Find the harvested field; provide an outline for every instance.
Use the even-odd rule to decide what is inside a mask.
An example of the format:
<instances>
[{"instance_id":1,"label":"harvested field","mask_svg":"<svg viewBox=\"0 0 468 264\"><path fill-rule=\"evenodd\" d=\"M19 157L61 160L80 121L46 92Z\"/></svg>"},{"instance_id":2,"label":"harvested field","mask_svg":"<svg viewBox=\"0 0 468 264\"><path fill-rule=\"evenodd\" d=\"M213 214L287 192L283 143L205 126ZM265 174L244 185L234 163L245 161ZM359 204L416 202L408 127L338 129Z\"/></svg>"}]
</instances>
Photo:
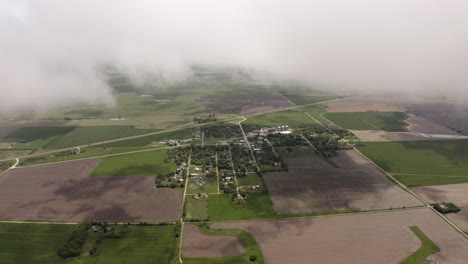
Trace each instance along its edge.
<instances>
[{"instance_id":1,"label":"harvested field","mask_svg":"<svg viewBox=\"0 0 468 264\"><path fill-rule=\"evenodd\" d=\"M392 183L370 163L354 150L347 151L339 151L339 155L331 160L340 167L338 168L333 167L322 159L317 157L290 159L288 161L289 172L273 172L264 174L264 178L274 205L275 211L279 214L290 214L348 210L370 210L422 205L418 200Z\"/></svg>"},{"instance_id":2,"label":"harvested field","mask_svg":"<svg viewBox=\"0 0 468 264\"><path fill-rule=\"evenodd\" d=\"M232 236L211 236L203 235L199 230L197 226L190 224L184 225L184 233L182 247L182 253L184 257L194 258L205 257L225 257L240 256L246 253L244 249L237 238Z\"/></svg>"},{"instance_id":3,"label":"harvested field","mask_svg":"<svg viewBox=\"0 0 468 264\"><path fill-rule=\"evenodd\" d=\"M390 112L394 112L401 111L401 109L391 105L379 103L375 104L364 104L347 106L337 107L328 107L327 110L329 112L363 112L369 111Z\"/></svg>"},{"instance_id":4,"label":"harvested field","mask_svg":"<svg viewBox=\"0 0 468 264\"><path fill-rule=\"evenodd\" d=\"M446 216L459 226L464 232L468 234L468 184L464 183L465 184L456 184L436 186L429 186L410 188L415 192L431 203L452 202L462 210L457 213L446 214Z\"/></svg>"},{"instance_id":5,"label":"harvested field","mask_svg":"<svg viewBox=\"0 0 468 264\"><path fill-rule=\"evenodd\" d=\"M150 176L134 177L87 177L94 168L100 159L85 160L11 170L0 177L0 220L39 220L62 221L170 221L178 219L180 199L177 191L173 189L154 189L154 177Z\"/></svg>"},{"instance_id":6,"label":"harvested field","mask_svg":"<svg viewBox=\"0 0 468 264\"><path fill-rule=\"evenodd\" d=\"M421 242L414 233L410 230L410 226L416 226L439 247L441 251L428 257L428 259L441 263L460 264L465 263L468 258L468 241L429 208L407 210L347 215L321 216L291 219L236 222L225 222L212 224L213 228L238 228L248 231L256 240L260 246L266 263L273 264L293 263L298 264L310 264L312 259L315 263L340 264L345 263L368 264L393 264L398 263L421 247Z\"/></svg>"},{"instance_id":7,"label":"harvested field","mask_svg":"<svg viewBox=\"0 0 468 264\"><path fill-rule=\"evenodd\" d=\"M450 129L438 124L421 117L419 117L413 114L410 114L408 119L405 121L409 124L408 128L409 132L416 132L428 134L450 135L460 135L460 134Z\"/></svg>"},{"instance_id":8,"label":"harvested field","mask_svg":"<svg viewBox=\"0 0 468 264\"><path fill-rule=\"evenodd\" d=\"M242 115L249 115L262 113L277 109L286 107L295 106L283 96L215 96L208 96L206 97L202 97L198 99L198 105L212 107L216 110L209 112L213 114L213 112L222 114L225 113L230 113L240 111Z\"/></svg>"}]
</instances>

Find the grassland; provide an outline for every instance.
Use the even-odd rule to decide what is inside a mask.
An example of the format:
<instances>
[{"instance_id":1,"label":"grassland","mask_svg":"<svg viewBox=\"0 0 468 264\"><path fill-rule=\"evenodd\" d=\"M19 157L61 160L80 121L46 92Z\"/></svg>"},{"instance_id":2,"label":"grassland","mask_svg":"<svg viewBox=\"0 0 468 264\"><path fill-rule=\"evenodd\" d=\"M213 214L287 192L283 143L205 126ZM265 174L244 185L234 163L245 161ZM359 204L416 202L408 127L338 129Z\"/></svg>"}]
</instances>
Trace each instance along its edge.
<instances>
[{"instance_id":1,"label":"grassland","mask_svg":"<svg viewBox=\"0 0 468 264\"><path fill-rule=\"evenodd\" d=\"M208 202L208 211L209 219L217 221L226 220L237 220L252 219L271 218L275 216L275 212L273 208L272 203L267 193L252 193L248 195L247 201L241 204L235 204L232 200L232 195L230 194L210 195Z\"/></svg>"},{"instance_id":2,"label":"grassland","mask_svg":"<svg viewBox=\"0 0 468 264\"><path fill-rule=\"evenodd\" d=\"M97 167L92 171L91 176L136 176L157 175L166 174L171 172L175 172L176 167L175 163L171 162L166 163L165 160L167 156L167 152L164 148L163 150L156 150L122 155L107 157L103 158Z\"/></svg>"},{"instance_id":3,"label":"grassland","mask_svg":"<svg viewBox=\"0 0 468 264\"><path fill-rule=\"evenodd\" d=\"M105 147L133 147L146 146L158 143L166 139L168 140L170 139L175 140L192 139L192 128L188 128L174 131L151 135L137 138L110 143L104 144L98 146Z\"/></svg>"},{"instance_id":4,"label":"grassland","mask_svg":"<svg viewBox=\"0 0 468 264\"><path fill-rule=\"evenodd\" d=\"M406 127L407 125L404 121L408 118L408 114L404 112L381 112L370 111L366 112L341 112L327 113L323 116L330 120L337 125L347 129L356 130L381 130L390 132L407 131Z\"/></svg>"},{"instance_id":5,"label":"grassland","mask_svg":"<svg viewBox=\"0 0 468 264\"><path fill-rule=\"evenodd\" d=\"M257 173L253 172L249 172L251 173L247 173L247 176L237 178L239 186L260 185L263 185L262 181L260 177Z\"/></svg>"},{"instance_id":6,"label":"grassland","mask_svg":"<svg viewBox=\"0 0 468 264\"><path fill-rule=\"evenodd\" d=\"M248 264L250 263L255 264L260 264L264 263L264 262L261 250L259 246L253 237L247 232L243 230L237 229L217 229L211 228L207 223L198 225L200 230L204 235L215 236L219 236L223 235L232 236L236 237L244 248L246 253L243 256L235 257L202 258L184 258L183 261L184 263L195 264L228 264L237 263ZM256 257L253 261L249 259L252 255Z\"/></svg>"},{"instance_id":7,"label":"grassland","mask_svg":"<svg viewBox=\"0 0 468 264\"><path fill-rule=\"evenodd\" d=\"M427 264L432 263L431 261L427 260L427 257L431 255L440 251L440 250L422 231L416 226L409 227L416 235L421 241L422 243L421 247L415 252L399 263L402 264Z\"/></svg>"},{"instance_id":8,"label":"grassland","mask_svg":"<svg viewBox=\"0 0 468 264\"><path fill-rule=\"evenodd\" d=\"M468 177L451 177L454 176L468 176L468 157L465 152L468 146L468 140L441 140L439 141L384 142L366 142L364 146L357 148L363 153L383 169L401 179L403 183L412 186L419 186L444 184L468 182Z\"/></svg>"},{"instance_id":9,"label":"grassland","mask_svg":"<svg viewBox=\"0 0 468 264\"><path fill-rule=\"evenodd\" d=\"M124 148L106 148L90 147L88 148L82 148L80 152L76 153L74 150L70 150L41 155L20 159L19 166L27 166L45 164L49 163L75 160L79 159L90 158L98 156L116 154L149 149L153 148L142 147L138 147L132 148L128 147Z\"/></svg>"},{"instance_id":10,"label":"grassland","mask_svg":"<svg viewBox=\"0 0 468 264\"><path fill-rule=\"evenodd\" d=\"M0 263L5 264L43 263L53 264L58 263L67 263L56 255L57 250L63 242L68 236L70 232L74 229L74 225L52 224L26 224L0 223Z\"/></svg>"},{"instance_id":11,"label":"grassland","mask_svg":"<svg viewBox=\"0 0 468 264\"><path fill-rule=\"evenodd\" d=\"M170 263L176 256L177 243L175 237L175 230L174 225L168 225L164 226L131 226L128 232L123 238L111 239L104 239L99 245L98 255L79 258L81 262L87 264L124 264L128 263L137 264L151 264Z\"/></svg>"},{"instance_id":12,"label":"grassland","mask_svg":"<svg viewBox=\"0 0 468 264\"><path fill-rule=\"evenodd\" d=\"M187 196L186 198L185 211L185 218L187 221L194 220L204 220L208 219L208 199L202 198L196 199L191 196Z\"/></svg>"},{"instance_id":13,"label":"grassland","mask_svg":"<svg viewBox=\"0 0 468 264\"><path fill-rule=\"evenodd\" d=\"M296 109L301 110L307 113L313 117L321 123L325 125L331 124L331 122L327 119L323 117L323 113L324 115L326 112L326 110L322 108L314 106L304 106Z\"/></svg>"},{"instance_id":14,"label":"grassland","mask_svg":"<svg viewBox=\"0 0 468 264\"><path fill-rule=\"evenodd\" d=\"M302 112L294 110L285 110L281 111L275 112L249 117L247 119L243 124L257 125L261 127L272 127L282 125L288 125L291 129L308 127L317 123L311 119Z\"/></svg>"}]
</instances>

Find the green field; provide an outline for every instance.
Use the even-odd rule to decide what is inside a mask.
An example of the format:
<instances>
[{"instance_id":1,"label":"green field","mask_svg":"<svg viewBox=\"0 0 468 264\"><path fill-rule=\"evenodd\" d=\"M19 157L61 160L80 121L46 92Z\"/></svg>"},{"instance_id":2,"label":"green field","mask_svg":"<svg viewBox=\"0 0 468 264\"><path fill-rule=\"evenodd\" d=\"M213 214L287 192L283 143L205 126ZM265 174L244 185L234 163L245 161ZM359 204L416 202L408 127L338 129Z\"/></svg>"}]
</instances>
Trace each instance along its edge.
<instances>
[{"instance_id":1,"label":"green field","mask_svg":"<svg viewBox=\"0 0 468 264\"><path fill-rule=\"evenodd\" d=\"M243 177L238 177L237 179L239 186L259 185L262 186L263 186L262 180L258 174L254 172L247 173L247 176Z\"/></svg>"},{"instance_id":2,"label":"green field","mask_svg":"<svg viewBox=\"0 0 468 264\"><path fill-rule=\"evenodd\" d=\"M45 263L49 264L60 263L68 263L57 256L56 251L68 237L76 225L54 224L24 224L0 223L0 263L5 264Z\"/></svg>"},{"instance_id":3,"label":"green field","mask_svg":"<svg viewBox=\"0 0 468 264\"><path fill-rule=\"evenodd\" d=\"M281 111L264 114L248 117L246 121L242 123L244 124L257 125L261 127L273 127L281 125L288 125L292 129L303 128L312 125L316 124L316 122L302 112L294 110L284 110L286 111Z\"/></svg>"},{"instance_id":4,"label":"green field","mask_svg":"<svg viewBox=\"0 0 468 264\"><path fill-rule=\"evenodd\" d=\"M204 220L208 219L208 199L204 198L195 199L192 195L186 197L185 212L185 219L189 221L192 220Z\"/></svg>"},{"instance_id":5,"label":"green field","mask_svg":"<svg viewBox=\"0 0 468 264\"><path fill-rule=\"evenodd\" d=\"M431 255L440 251L440 249L417 227L415 226L410 227L410 228L416 235L421 241L422 244L420 248L415 252L399 263L402 264L427 264L432 263L431 261L427 260L427 257Z\"/></svg>"},{"instance_id":6,"label":"green field","mask_svg":"<svg viewBox=\"0 0 468 264\"><path fill-rule=\"evenodd\" d=\"M198 226L201 233L205 235L214 236L233 236L237 238L245 250L245 254L243 256L233 257L204 258L184 258L182 263L197 264L230 264L234 263L251 264L264 264L263 256L261 250L259 246L253 237L247 232L243 230L237 229L216 229L210 228L208 224L200 224ZM257 258L253 261L248 259L252 256L254 256Z\"/></svg>"},{"instance_id":7,"label":"green field","mask_svg":"<svg viewBox=\"0 0 468 264\"><path fill-rule=\"evenodd\" d=\"M330 120L337 125L342 127L346 129L355 130L381 130L390 132L407 131L406 126L408 125L404 121L408 118L408 114L404 112L383 112L370 111L366 112L344 112L328 113L324 114L324 117Z\"/></svg>"},{"instance_id":8,"label":"green field","mask_svg":"<svg viewBox=\"0 0 468 264\"><path fill-rule=\"evenodd\" d=\"M88 148L82 148L79 153L75 154L74 150L70 150L52 153L31 157L20 159L19 166L27 166L44 164L56 162L69 161L79 159L89 158L98 156L116 154L149 149L153 148L142 147L138 147L132 148L128 147L122 148L104 148L90 147Z\"/></svg>"},{"instance_id":9,"label":"green field","mask_svg":"<svg viewBox=\"0 0 468 264\"><path fill-rule=\"evenodd\" d=\"M394 176L401 179L403 183L412 186L435 185L455 183L468 182L468 177L449 177L452 176L468 176L468 157L465 152L468 146L468 140L439 140L435 141L419 141L397 142L366 142L365 146L357 148L368 157L383 169L392 174L403 174Z\"/></svg>"},{"instance_id":10,"label":"green field","mask_svg":"<svg viewBox=\"0 0 468 264\"><path fill-rule=\"evenodd\" d=\"M156 150L122 155L107 157L103 158L96 168L92 171L91 176L140 176L151 175L166 174L171 172L175 172L176 166L173 162L166 163L165 160L167 156L167 152L164 148L163 150Z\"/></svg>"},{"instance_id":11,"label":"green field","mask_svg":"<svg viewBox=\"0 0 468 264\"><path fill-rule=\"evenodd\" d=\"M208 210L209 219L217 221L222 220L239 220L252 219L271 218L276 215L271 201L267 193L250 193L247 197L248 200L242 204L236 204L232 202L232 194L209 195Z\"/></svg>"},{"instance_id":12,"label":"green field","mask_svg":"<svg viewBox=\"0 0 468 264\"><path fill-rule=\"evenodd\" d=\"M302 87L296 85L283 90L282 94L286 97L291 101L297 105L310 104L326 101L340 98L340 96L330 93L311 89L307 87Z\"/></svg>"},{"instance_id":13,"label":"green field","mask_svg":"<svg viewBox=\"0 0 468 264\"><path fill-rule=\"evenodd\" d=\"M169 264L176 257L177 241L175 238L175 230L174 225L167 225L165 226L131 226L127 234L123 238L111 239L113 238L105 239L99 244L98 254L96 255L79 258L81 263L90 264L125 264L129 263L136 264Z\"/></svg>"},{"instance_id":14,"label":"green field","mask_svg":"<svg viewBox=\"0 0 468 264\"><path fill-rule=\"evenodd\" d=\"M322 115L326 113L326 110L322 108L314 106L304 106L296 109L301 110L307 113L316 119L316 120L325 125L331 124L331 122L327 119L322 116Z\"/></svg>"},{"instance_id":15,"label":"green field","mask_svg":"<svg viewBox=\"0 0 468 264\"><path fill-rule=\"evenodd\" d=\"M146 146L150 145L154 143L158 143L166 139L168 140L170 139L175 140L192 139L192 128L188 128L186 129L178 130L174 131L161 133L137 138L110 143L99 145L101 147L129 147Z\"/></svg>"}]
</instances>

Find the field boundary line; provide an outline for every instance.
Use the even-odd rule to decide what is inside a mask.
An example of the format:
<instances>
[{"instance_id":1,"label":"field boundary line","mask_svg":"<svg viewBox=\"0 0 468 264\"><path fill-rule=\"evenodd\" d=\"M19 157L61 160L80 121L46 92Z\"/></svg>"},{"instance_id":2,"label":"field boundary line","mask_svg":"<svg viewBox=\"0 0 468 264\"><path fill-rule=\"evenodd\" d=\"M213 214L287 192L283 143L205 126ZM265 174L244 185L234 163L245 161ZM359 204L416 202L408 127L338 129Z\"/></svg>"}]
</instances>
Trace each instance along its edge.
<instances>
[{"instance_id":1,"label":"field boundary line","mask_svg":"<svg viewBox=\"0 0 468 264\"><path fill-rule=\"evenodd\" d=\"M432 176L449 177L458 177L462 178L464 177L468 177L468 175L454 175L436 174L428 174L422 173L418 174L412 173L389 173L390 175L413 176L420 176L418 175L425 176Z\"/></svg>"},{"instance_id":2,"label":"field boundary line","mask_svg":"<svg viewBox=\"0 0 468 264\"><path fill-rule=\"evenodd\" d=\"M21 224L58 224L75 225L80 223L78 222L65 222L55 221L57 222L51 221L30 221L12 220L0 220L0 223L4 223Z\"/></svg>"},{"instance_id":3,"label":"field boundary line","mask_svg":"<svg viewBox=\"0 0 468 264\"><path fill-rule=\"evenodd\" d=\"M187 166L186 180L185 183L183 196L182 200L182 204L180 214L181 229L180 234L179 251L178 256L180 264L181 263L183 263L182 258L182 247L183 239L184 225L184 221L183 217L184 217L183 212L185 205L186 196L187 194L188 182L190 174L191 154L190 152L188 159Z\"/></svg>"}]
</instances>

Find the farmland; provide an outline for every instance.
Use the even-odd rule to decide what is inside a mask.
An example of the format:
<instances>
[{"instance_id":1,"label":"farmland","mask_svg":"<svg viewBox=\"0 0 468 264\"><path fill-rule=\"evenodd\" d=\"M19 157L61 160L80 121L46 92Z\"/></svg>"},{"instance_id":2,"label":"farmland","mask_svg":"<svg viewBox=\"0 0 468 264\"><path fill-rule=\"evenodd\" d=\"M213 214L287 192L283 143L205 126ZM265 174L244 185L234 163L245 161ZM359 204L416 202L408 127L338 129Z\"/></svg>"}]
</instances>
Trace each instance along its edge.
<instances>
[{"instance_id":1,"label":"farmland","mask_svg":"<svg viewBox=\"0 0 468 264\"><path fill-rule=\"evenodd\" d=\"M3 220L40 220L63 221L173 221L178 217L180 200L178 193L173 189L154 189L154 177L147 176L137 177L116 177L112 176L92 177L88 176L100 159L90 159L88 160L76 161L33 167L10 170L2 176L0 188L0 214Z\"/></svg>"},{"instance_id":2,"label":"farmland","mask_svg":"<svg viewBox=\"0 0 468 264\"><path fill-rule=\"evenodd\" d=\"M103 158L97 167L91 172L90 176L137 176L165 174L175 171L175 164L170 162L166 164L165 160L167 156L166 150L155 150L153 151L148 151L123 155L108 157Z\"/></svg>"},{"instance_id":3,"label":"farmland","mask_svg":"<svg viewBox=\"0 0 468 264\"><path fill-rule=\"evenodd\" d=\"M271 172L264 175L265 179L275 210L279 214L292 214L346 210L369 210L421 205L419 201L395 186L382 174L356 152L352 150L347 151L340 151L337 157L331 159L338 167L336 168L319 158L297 158L288 160L289 172Z\"/></svg>"},{"instance_id":4,"label":"farmland","mask_svg":"<svg viewBox=\"0 0 468 264\"><path fill-rule=\"evenodd\" d=\"M335 124L347 129L356 130L381 130L391 132L403 131L407 131L407 125L404 121L408 118L407 114L403 112L381 112L369 111L367 112L354 112L332 113L327 113L323 116L335 123Z\"/></svg>"},{"instance_id":5,"label":"farmland","mask_svg":"<svg viewBox=\"0 0 468 264\"><path fill-rule=\"evenodd\" d=\"M290 110L281 111L249 117L243 124L256 125L260 127L273 127L281 125L288 125L292 128L301 128L310 126L316 124L313 120L300 111Z\"/></svg>"},{"instance_id":6,"label":"farmland","mask_svg":"<svg viewBox=\"0 0 468 264\"><path fill-rule=\"evenodd\" d=\"M142 137L110 143L99 145L101 147L134 147L147 146L153 144L158 144L164 140L177 140L192 139L192 128L187 128L189 129L185 129L168 132Z\"/></svg>"},{"instance_id":7,"label":"farmland","mask_svg":"<svg viewBox=\"0 0 468 264\"><path fill-rule=\"evenodd\" d=\"M58 263L67 263L56 255L57 249L66 237L73 229L75 225L49 224L26 224L0 223L0 244L1 248L0 253L0 262L6 264L40 263L49 263L53 264Z\"/></svg>"},{"instance_id":8,"label":"farmland","mask_svg":"<svg viewBox=\"0 0 468 264\"><path fill-rule=\"evenodd\" d=\"M465 154L465 150L468 145L468 140L439 140L437 141L422 141L400 142L366 142L365 146L359 147L359 150L387 172L394 174L405 183L407 183L413 186L447 184L459 182L466 182L467 178L463 176L468 176L467 157ZM451 177L453 176L460 176L462 177Z\"/></svg>"},{"instance_id":9,"label":"farmland","mask_svg":"<svg viewBox=\"0 0 468 264\"><path fill-rule=\"evenodd\" d=\"M107 264L122 263L149 264L170 263L176 256L177 246L175 242L176 231L174 225L163 225L159 226L155 225L151 226L130 226L129 231L121 238L104 239L99 245L97 254L92 256L80 257L80 262L87 264Z\"/></svg>"},{"instance_id":10,"label":"farmland","mask_svg":"<svg viewBox=\"0 0 468 264\"><path fill-rule=\"evenodd\" d=\"M465 250L468 245L468 241L448 225L428 208L409 210L347 215L308 217L292 219L283 219L264 221L221 222L212 225L213 228L232 228L245 230L252 235L261 248L266 263L310 263L311 259L319 263L343 263L344 258L349 263L363 264L386 263L399 263L421 247L421 240L410 230L410 226L416 226L436 245L440 248L440 252L430 255L427 259L443 263L464 263L468 255L468 251Z\"/></svg>"}]
</instances>

